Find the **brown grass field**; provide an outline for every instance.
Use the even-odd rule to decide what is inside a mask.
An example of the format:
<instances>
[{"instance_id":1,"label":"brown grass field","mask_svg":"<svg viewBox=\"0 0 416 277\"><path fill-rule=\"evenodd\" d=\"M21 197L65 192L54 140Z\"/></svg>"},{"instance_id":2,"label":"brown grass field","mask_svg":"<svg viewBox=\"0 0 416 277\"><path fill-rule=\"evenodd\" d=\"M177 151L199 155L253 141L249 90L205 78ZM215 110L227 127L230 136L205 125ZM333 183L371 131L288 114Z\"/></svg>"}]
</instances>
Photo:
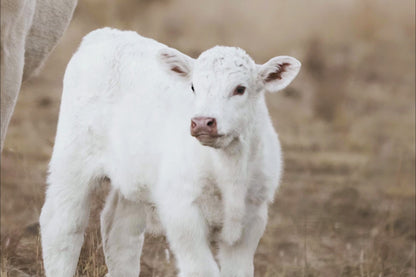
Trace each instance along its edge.
<instances>
[{"instance_id":1,"label":"brown grass field","mask_svg":"<svg viewBox=\"0 0 416 277\"><path fill-rule=\"evenodd\" d=\"M95 28L106 26L135 30L143 35L154 38L195 57L202 51L217 44L239 46L246 50L259 64L276 55L293 55L304 63L301 72L292 85L282 92L268 96L268 105L283 146L285 166L284 176L274 203L270 206L268 226L258 248L255 260L255 276L274 277L400 277L415 276L415 2L410 0L390 1L365 0L310 1L306 0L248 1L122 0L118 1L82 0L66 33L38 76L24 84L9 130L1 161L1 276L43 276L40 241L37 222L44 198L46 172L53 145L65 67L83 36ZM106 272L100 241L98 216L105 197L106 185L97 192L76 276L102 277ZM142 258L142 277L175 277L174 260L166 260L167 243L163 238L147 237Z\"/></svg>"}]
</instances>

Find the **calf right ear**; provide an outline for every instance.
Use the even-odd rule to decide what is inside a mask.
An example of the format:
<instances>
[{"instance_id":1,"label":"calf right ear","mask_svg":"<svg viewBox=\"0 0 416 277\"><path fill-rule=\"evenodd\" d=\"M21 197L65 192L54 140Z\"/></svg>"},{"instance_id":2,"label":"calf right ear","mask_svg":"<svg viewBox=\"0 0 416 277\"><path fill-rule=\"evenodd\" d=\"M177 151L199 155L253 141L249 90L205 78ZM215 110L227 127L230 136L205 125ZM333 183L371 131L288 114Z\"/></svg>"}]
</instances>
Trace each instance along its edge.
<instances>
[{"instance_id":1,"label":"calf right ear","mask_svg":"<svg viewBox=\"0 0 416 277\"><path fill-rule=\"evenodd\" d=\"M165 48L159 51L159 58L162 65L168 72L175 75L186 79L190 79L194 62L194 59L172 48Z\"/></svg>"}]
</instances>

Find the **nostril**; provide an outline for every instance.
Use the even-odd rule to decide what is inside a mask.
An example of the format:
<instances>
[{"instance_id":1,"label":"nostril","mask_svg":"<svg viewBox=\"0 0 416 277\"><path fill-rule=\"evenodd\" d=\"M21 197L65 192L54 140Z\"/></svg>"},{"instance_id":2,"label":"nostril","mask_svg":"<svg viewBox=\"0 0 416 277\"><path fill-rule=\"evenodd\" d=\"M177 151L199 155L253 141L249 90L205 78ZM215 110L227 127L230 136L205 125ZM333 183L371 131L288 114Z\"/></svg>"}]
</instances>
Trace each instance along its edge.
<instances>
[{"instance_id":1,"label":"nostril","mask_svg":"<svg viewBox=\"0 0 416 277\"><path fill-rule=\"evenodd\" d=\"M207 117L195 117L191 119L191 129L193 130L197 130L214 131L215 128L216 130L216 120L215 118Z\"/></svg>"},{"instance_id":2,"label":"nostril","mask_svg":"<svg viewBox=\"0 0 416 277\"><path fill-rule=\"evenodd\" d=\"M215 118L209 118L206 124L207 126L211 128L215 128L216 126L216 122Z\"/></svg>"}]
</instances>

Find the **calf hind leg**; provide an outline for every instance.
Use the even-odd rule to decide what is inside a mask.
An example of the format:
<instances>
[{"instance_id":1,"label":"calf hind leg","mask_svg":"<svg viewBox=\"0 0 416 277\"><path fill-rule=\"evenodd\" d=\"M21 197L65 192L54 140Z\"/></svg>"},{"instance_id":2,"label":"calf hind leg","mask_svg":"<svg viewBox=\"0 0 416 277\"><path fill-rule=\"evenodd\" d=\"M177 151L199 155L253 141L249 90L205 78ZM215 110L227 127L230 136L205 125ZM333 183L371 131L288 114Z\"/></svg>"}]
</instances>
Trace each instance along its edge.
<instances>
[{"instance_id":1,"label":"calf hind leg","mask_svg":"<svg viewBox=\"0 0 416 277\"><path fill-rule=\"evenodd\" d=\"M101 233L105 258L108 269L107 276L116 277L138 277L140 272L140 257L144 239L145 217L145 211L143 205L125 199L118 190L113 189L107 198L105 206L101 215Z\"/></svg>"},{"instance_id":2,"label":"calf hind leg","mask_svg":"<svg viewBox=\"0 0 416 277\"><path fill-rule=\"evenodd\" d=\"M53 167L48 180L50 185L47 190L45 203L41 211L40 222L43 256L46 277L70 277L74 276L81 248L84 238L84 232L88 222L90 203L90 194L94 180L90 178L83 178L78 174L71 174L63 168L57 169Z\"/></svg>"}]
</instances>

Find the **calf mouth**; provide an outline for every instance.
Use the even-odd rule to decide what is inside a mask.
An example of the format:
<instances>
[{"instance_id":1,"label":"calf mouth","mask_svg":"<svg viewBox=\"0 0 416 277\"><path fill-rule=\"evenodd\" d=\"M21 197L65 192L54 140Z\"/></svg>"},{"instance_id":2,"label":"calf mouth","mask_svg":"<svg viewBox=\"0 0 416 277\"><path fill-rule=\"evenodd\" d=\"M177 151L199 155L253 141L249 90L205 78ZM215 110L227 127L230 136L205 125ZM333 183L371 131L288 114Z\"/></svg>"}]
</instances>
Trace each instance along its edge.
<instances>
[{"instance_id":1,"label":"calf mouth","mask_svg":"<svg viewBox=\"0 0 416 277\"><path fill-rule=\"evenodd\" d=\"M214 135L206 133L197 133L199 134L195 134L191 135L194 136L202 145L211 147L215 148L219 148L218 141L220 138L224 136L225 135Z\"/></svg>"}]
</instances>

